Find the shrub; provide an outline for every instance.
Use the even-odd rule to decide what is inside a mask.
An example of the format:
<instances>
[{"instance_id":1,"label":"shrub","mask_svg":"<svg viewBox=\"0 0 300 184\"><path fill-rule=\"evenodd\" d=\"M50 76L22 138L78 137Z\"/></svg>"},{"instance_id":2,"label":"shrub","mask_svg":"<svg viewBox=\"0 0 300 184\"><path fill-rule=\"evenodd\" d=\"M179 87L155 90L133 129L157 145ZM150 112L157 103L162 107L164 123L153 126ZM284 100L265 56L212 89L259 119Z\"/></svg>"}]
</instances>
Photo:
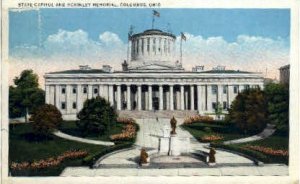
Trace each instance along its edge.
<instances>
[{"instance_id":1,"label":"shrub","mask_svg":"<svg viewBox=\"0 0 300 184\"><path fill-rule=\"evenodd\" d=\"M205 132L210 133L212 132L212 129L209 127L205 127L204 130Z\"/></svg>"},{"instance_id":2,"label":"shrub","mask_svg":"<svg viewBox=\"0 0 300 184\"><path fill-rule=\"evenodd\" d=\"M58 127L59 127L62 121L62 116L60 112L54 105L46 104L37 108L33 113L31 117L32 121L33 131L34 129L35 134L40 135L47 135L51 134L52 131Z\"/></svg>"},{"instance_id":3,"label":"shrub","mask_svg":"<svg viewBox=\"0 0 300 184\"><path fill-rule=\"evenodd\" d=\"M213 122L213 118L209 116L206 116L197 115L193 116L185 118L184 122L182 123L186 125L198 122L205 122L209 123Z\"/></svg>"},{"instance_id":4,"label":"shrub","mask_svg":"<svg viewBox=\"0 0 300 184\"><path fill-rule=\"evenodd\" d=\"M86 100L84 104L83 108L77 115L79 121L77 121L77 126L82 130L83 134L92 133L102 134L107 133L109 134L110 130L111 127L116 125L115 124L117 115L113 107L103 98L98 96L98 97Z\"/></svg>"},{"instance_id":5,"label":"shrub","mask_svg":"<svg viewBox=\"0 0 300 184\"><path fill-rule=\"evenodd\" d=\"M219 135L206 135L202 137L201 136L201 141L205 142L209 142L214 141L223 140L221 139L225 138Z\"/></svg>"},{"instance_id":6,"label":"shrub","mask_svg":"<svg viewBox=\"0 0 300 184\"><path fill-rule=\"evenodd\" d=\"M64 160L68 159L72 159L81 158L86 156L89 154L85 151L81 150L76 150L78 151L67 151L55 158L53 157L48 158L37 161L31 162L24 162L20 163L12 162L10 166L11 169L14 170L34 169L42 169L50 167L54 167L60 165Z\"/></svg>"}]
</instances>

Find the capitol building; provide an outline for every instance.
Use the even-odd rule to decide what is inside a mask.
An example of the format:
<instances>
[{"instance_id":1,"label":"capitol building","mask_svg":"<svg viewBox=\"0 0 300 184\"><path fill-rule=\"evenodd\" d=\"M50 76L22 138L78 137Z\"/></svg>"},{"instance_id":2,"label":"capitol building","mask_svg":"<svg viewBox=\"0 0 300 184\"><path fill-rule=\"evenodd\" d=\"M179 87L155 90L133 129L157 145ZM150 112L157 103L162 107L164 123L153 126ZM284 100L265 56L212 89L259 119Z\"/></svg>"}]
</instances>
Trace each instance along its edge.
<instances>
[{"instance_id":1,"label":"capitol building","mask_svg":"<svg viewBox=\"0 0 300 184\"><path fill-rule=\"evenodd\" d=\"M113 71L109 65L105 65L100 69L94 69L87 66L79 66L79 69L53 72L45 74L46 103L55 105L61 112L64 119L71 120L76 119L76 115L82 108L85 100L99 96L105 98L118 111L175 111L194 111L200 114L213 114L216 107L222 107L224 113L226 113L232 102L240 91L249 88L263 88L263 78L261 74L243 71L229 70L225 70L225 67L218 66L210 70L205 70L205 61L201 61L203 65L194 67L191 71L185 70L182 66L182 59L178 60L175 56L175 49L176 35L156 29L151 29L143 32L130 35L129 40L128 59L119 63L123 66L121 71Z\"/></svg>"}]
</instances>

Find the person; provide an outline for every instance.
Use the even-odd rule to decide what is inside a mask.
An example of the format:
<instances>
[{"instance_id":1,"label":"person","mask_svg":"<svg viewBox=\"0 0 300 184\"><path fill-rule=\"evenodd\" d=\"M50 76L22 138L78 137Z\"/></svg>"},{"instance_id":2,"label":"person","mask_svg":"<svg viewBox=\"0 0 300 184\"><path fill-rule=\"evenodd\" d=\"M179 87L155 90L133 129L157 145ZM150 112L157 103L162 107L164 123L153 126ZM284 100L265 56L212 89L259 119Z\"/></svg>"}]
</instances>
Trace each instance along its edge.
<instances>
[{"instance_id":1,"label":"person","mask_svg":"<svg viewBox=\"0 0 300 184\"><path fill-rule=\"evenodd\" d=\"M158 123L158 117L156 115L156 120Z\"/></svg>"}]
</instances>

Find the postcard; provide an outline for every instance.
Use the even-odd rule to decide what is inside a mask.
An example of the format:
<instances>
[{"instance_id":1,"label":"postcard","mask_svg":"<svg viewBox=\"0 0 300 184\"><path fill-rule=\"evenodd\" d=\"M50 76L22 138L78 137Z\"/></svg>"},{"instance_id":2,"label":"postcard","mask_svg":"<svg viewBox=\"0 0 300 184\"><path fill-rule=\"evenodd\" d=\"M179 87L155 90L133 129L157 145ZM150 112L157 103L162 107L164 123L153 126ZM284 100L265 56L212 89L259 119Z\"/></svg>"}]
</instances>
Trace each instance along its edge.
<instances>
[{"instance_id":1,"label":"postcard","mask_svg":"<svg viewBox=\"0 0 300 184\"><path fill-rule=\"evenodd\" d=\"M299 127L298 123L299 91L298 81L299 63L299 4L293 1L264 3L258 6L254 1L241 5L239 1L233 1L230 6L221 2L197 2L135 1L19 1L12 2L4 1L2 5L1 82L1 171L3 183L53 182L92 183L153 183L157 182L174 183L193 183L197 182L216 183L296 183L299 178Z\"/></svg>"}]
</instances>

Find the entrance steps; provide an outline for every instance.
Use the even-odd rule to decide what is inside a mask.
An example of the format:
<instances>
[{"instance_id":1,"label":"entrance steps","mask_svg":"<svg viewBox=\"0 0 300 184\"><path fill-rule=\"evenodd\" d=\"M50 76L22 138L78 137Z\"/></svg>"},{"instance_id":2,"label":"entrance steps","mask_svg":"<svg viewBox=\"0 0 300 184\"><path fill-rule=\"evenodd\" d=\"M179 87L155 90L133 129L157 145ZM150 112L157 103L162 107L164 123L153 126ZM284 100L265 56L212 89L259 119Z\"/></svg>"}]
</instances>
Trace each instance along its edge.
<instances>
[{"instance_id":1,"label":"entrance steps","mask_svg":"<svg viewBox=\"0 0 300 184\"><path fill-rule=\"evenodd\" d=\"M137 111L135 110L131 111L125 110L121 110L123 111L118 111L119 116L122 117L134 118L138 119L153 118L153 119L157 117L160 118L172 118L173 116L176 118L183 118L196 115L199 113L195 110L194 111L188 110L177 110L169 111L171 110L145 111Z\"/></svg>"}]
</instances>

